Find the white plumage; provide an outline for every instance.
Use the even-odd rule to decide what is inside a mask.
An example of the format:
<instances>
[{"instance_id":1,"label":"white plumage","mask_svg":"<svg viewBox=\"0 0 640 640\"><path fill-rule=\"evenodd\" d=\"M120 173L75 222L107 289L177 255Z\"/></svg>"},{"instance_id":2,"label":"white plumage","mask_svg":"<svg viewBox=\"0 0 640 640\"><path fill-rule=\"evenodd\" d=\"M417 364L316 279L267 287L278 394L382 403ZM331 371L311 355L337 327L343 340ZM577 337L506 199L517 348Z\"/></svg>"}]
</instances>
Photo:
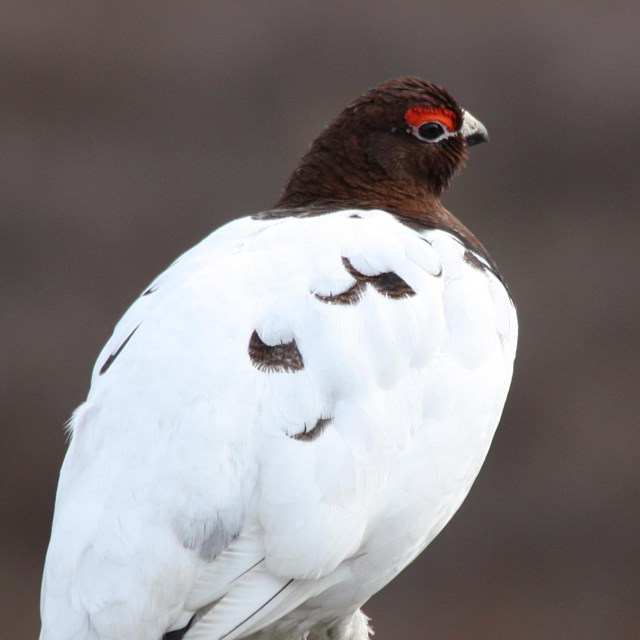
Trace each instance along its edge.
<instances>
[{"instance_id":1,"label":"white plumage","mask_svg":"<svg viewBox=\"0 0 640 640\"><path fill-rule=\"evenodd\" d=\"M517 335L516 311L491 258L474 236L437 199L465 160L467 147L487 140L486 129L442 89L417 78L402 78L378 86L352 103L321 133L296 169L275 209L225 225L184 255L147 288L122 319L96 362L89 396L70 421L71 441L61 474L43 582L41 640L162 640L238 640L367 640L371 631L360 607L420 553L441 530L464 499L486 455L510 385Z\"/></svg>"},{"instance_id":2,"label":"white plumage","mask_svg":"<svg viewBox=\"0 0 640 640\"><path fill-rule=\"evenodd\" d=\"M516 315L506 290L490 268L464 259L466 249L456 237L441 230L414 231L383 211L343 211L319 216L236 220L212 234L165 271L125 314L97 361L88 398L71 419L72 441L62 470L45 576L42 640L160 638L166 630L184 626L197 611L215 603L187 633L188 640L233 640L262 631L260 638L296 638L339 620L353 638L367 637L364 619L356 610L428 545L463 501L484 459L500 415L510 381L517 334ZM250 358L249 343L254 330L266 348L294 342L303 362L298 370L263 370ZM396 273L416 294L390 298L365 279L356 302L339 304L330 299L358 284L346 265L364 276Z\"/></svg>"}]
</instances>

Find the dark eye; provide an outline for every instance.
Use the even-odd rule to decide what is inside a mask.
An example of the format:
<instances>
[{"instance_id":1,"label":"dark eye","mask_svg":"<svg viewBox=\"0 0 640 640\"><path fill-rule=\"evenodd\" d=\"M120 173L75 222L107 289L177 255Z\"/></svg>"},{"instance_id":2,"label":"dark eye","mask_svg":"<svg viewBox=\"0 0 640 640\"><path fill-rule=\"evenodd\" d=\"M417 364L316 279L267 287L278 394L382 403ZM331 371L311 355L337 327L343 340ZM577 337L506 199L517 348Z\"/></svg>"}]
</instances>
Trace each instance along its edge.
<instances>
[{"instance_id":1,"label":"dark eye","mask_svg":"<svg viewBox=\"0 0 640 640\"><path fill-rule=\"evenodd\" d=\"M446 135L447 131L445 127L440 123L436 121L430 121L418 126L417 131L418 137L429 142L434 142Z\"/></svg>"}]
</instances>

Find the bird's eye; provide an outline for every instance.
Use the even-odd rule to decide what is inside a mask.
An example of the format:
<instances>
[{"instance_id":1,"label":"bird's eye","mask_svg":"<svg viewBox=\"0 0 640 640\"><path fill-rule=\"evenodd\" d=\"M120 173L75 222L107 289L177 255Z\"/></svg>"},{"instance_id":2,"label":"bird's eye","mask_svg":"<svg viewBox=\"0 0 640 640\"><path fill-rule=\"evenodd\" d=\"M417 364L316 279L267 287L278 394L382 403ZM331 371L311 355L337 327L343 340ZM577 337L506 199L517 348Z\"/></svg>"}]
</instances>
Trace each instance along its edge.
<instances>
[{"instance_id":1,"label":"bird's eye","mask_svg":"<svg viewBox=\"0 0 640 640\"><path fill-rule=\"evenodd\" d=\"M448 131L440 122L434 121L429 121L420 125L416 130L417 136L421 139L428 142L436 142L447 135Z\"/></svg>"}]
</instances>

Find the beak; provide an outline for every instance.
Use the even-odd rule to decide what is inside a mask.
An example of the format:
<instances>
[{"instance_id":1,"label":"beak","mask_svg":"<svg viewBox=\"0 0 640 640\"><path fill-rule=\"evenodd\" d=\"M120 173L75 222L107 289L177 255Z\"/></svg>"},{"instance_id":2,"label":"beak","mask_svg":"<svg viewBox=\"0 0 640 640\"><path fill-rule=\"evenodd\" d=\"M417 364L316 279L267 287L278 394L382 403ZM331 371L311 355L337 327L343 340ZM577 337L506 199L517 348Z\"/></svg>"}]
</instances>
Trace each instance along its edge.
<instances>
[{"instance_id":1,"label":"beak","mask_svg":"<svg viewBox=\"0 0 640 640\"><path fill-rule=\"evenodd\" d=\"M486 127L478 120L467 111L463 111L463 120L460 132L466 142L467 146L472 146L480 143L490 141Z\"/></svg>"}]
</instances>

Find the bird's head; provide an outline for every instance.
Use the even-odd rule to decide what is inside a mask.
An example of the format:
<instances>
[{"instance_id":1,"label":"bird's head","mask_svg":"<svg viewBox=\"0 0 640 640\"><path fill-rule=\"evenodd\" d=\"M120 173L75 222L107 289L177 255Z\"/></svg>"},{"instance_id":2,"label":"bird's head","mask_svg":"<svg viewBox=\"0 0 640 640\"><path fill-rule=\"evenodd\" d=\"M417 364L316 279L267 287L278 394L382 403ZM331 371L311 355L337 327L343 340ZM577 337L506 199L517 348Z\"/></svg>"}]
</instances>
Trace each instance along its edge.
<instances>
[{"instance_id":1,"label":"bird's head","mask_svg":"<svg viewBox=\"0 0 640 640\"><path fill-rule=\"evenodd\" d=\"M414 77L402 77L376 86L347 106L319 135L294 172L279 202L278 207L331 205L384 208L408 213L426 211L436 203L466 159L468 147L488 140L487 131L481 123L459 106L446 90L431 83Z\"/></svg>"}]
</instances>

